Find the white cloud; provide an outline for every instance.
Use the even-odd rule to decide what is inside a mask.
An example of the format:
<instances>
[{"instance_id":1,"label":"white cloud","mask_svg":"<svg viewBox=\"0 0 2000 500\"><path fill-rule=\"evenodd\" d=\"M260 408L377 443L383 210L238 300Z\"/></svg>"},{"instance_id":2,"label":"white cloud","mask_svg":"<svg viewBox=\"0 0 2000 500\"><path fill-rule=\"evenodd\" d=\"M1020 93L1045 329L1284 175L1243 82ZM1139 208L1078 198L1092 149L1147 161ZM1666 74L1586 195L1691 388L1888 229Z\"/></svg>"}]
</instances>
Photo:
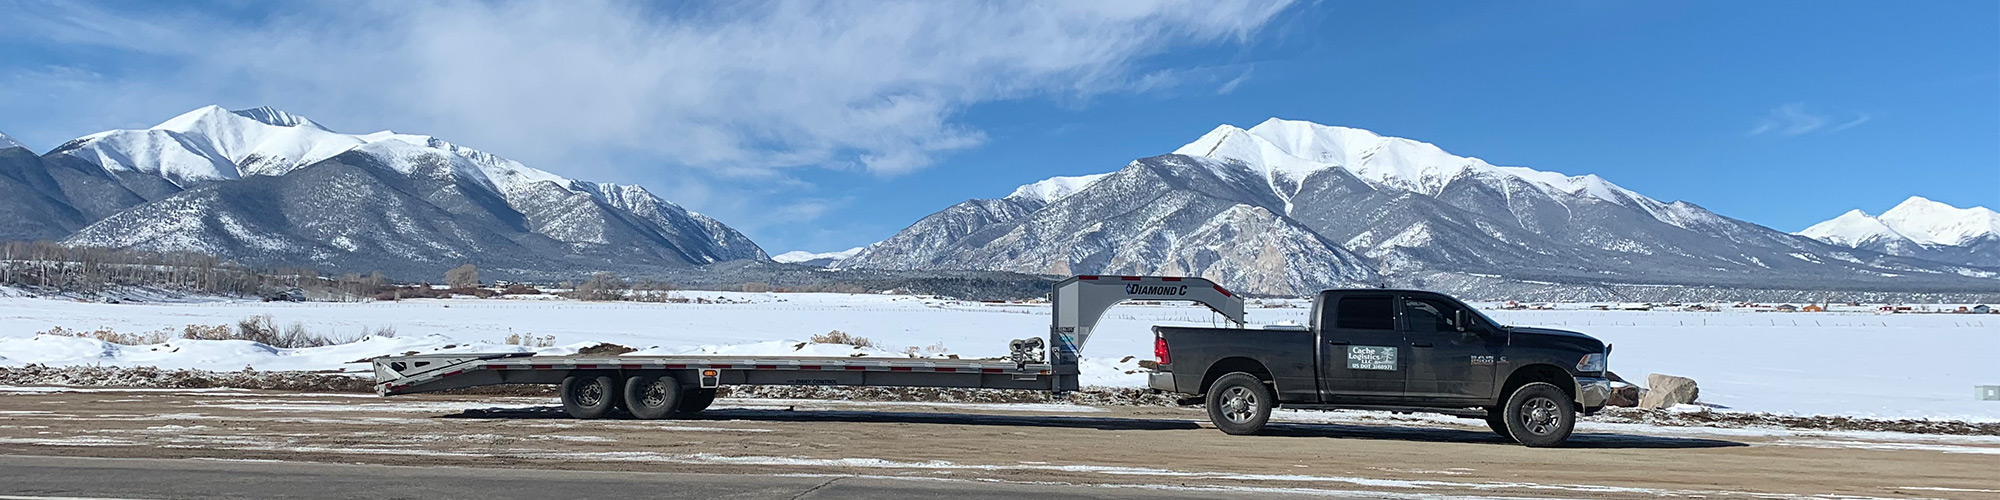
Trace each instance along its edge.
<instances>
[{"instance_id":1,"label":"white cloud","mask_svg":"<svg viewBox=\"0 0 2000 500\"><path fill-rule=\"evenodd\" d=\"M1812 111L1802 102L1793 102L1776 107L1764 116L1758 122L1746 135L1755 136L1770 133L1791 137L1819 131L1836 132L1848 129L1870 121L1873 117L1865 113L1856 113L1855 118L1835 123L1835 119L1829 115Z\"/></svg>"},{"instance_id":2,"label":"white cloud","mask_svg":"<svg viewBox=\"0 0 2000 500\"><path fill-rule=\"evenodd\" d=\"M1235 91L1240 85L1249 80L1252 74L1254 67L1244 71L1238 76L1224 83L1216 89L1216 93L1222 95L1226 95Z\"/></svg>"},{"instance_id":3,"label":"white cloud","mask_svg":"<svg viewBox=\"0 0 2000 500\"><path fill-rule=\"evenodd\" d=\"M1289 3L1192 1L1003 3L995 2L826 2L724 3L677 7L612 0L563 2L400 2L287 4L282 13L241 18L166 10L139 15L85 4L31 8L0 22L1 35L61 45L94 46L159 60L95 82L124 96L202 99L235 107L269 105L305 114L338 129L395 126L506 154L550 170L565 171L563 162L599 162L606 151L657 156L667 164L702 168L705 174L762 176L787 167L830 166L892 175L926 167L950 152L979 146L985 134L955 119L962 110L980 102L1041 97L1071 99L1156 88L1172 70L1152 67L1151 58L1182 45L1239 42L1259 30Z\"/></svg>"}]
</instances>

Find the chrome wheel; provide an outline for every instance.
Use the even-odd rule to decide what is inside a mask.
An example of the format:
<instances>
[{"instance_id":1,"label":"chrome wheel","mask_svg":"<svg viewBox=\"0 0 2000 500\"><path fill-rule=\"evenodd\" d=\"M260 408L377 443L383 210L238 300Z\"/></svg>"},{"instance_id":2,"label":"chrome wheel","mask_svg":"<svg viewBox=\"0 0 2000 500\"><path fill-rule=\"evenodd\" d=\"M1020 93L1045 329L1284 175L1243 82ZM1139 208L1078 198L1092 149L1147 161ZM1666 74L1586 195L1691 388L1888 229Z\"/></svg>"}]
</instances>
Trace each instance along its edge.
<instances>
[{"instance_id":1,"label":"chrome wheel","mask_svg":"<svg viewBox=\"0 0 2000 500\"><path fill-rule=\"evenodd\" d=\"M1548 435L1556 431L1561 419L1560 410L1556 402L1546 397L1537 397L1524 402L1520 414L1523 426L1528 432L1537 435Z\"/></svg>"},{"instance_id":2,"label":"chrome wheel","mask_svg":"<svg viewBox=\"0 0 2000 500\"><path fill-rule=\"evenodd\" d=\"M1247 388L1241 387L1231 387L1223 393L1223 398L1222 412L1224 417L1231 422L1240 424L1250 422L1258 412L1258 403L1257 396Z\"/></svg>"},{"instance_id":3,"label":"chrome wheel","mask_svg":"<svg viewBox=\"0 0 2000 500\"><path fill-rule=\"evenodd\" d=\"M573 400L582 406L593 407L600 405L606 396L605 389L601 384L591 383L587 384L578 384L573 392Z\"/></svg>"},{"instance_id":4,"label":"chrome wheel","mask_svg":"<svg viewBox=\"0 0 2000 500\"><path fill-rule=\"evenodd\" d=\"M672 380L664 379L655 379L652 383L645 386L643 393L642 403L647 407L652 408L659 408L667 405L668 401L671 396L670 389L666 384Z\"/></svg>"}]
</instances>

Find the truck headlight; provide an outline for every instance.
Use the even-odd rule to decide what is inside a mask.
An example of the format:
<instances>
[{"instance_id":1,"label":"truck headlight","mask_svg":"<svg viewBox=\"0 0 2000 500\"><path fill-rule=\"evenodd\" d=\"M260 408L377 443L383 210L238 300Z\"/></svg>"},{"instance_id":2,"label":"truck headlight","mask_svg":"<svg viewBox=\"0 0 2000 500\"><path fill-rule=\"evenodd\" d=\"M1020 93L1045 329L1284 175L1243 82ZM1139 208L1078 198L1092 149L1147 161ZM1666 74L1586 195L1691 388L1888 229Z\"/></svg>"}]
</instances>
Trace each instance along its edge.
<instances>
[{"instance_id":1,"label":"truck headlight","mask_svg":"<svg viewBox=\"0 0 2000 500\"><path fill-rule=\"evenodd\" d=\"M1606 371L1607 354L1602 353L1590 353L1581 358L1576 365L1576 371L1581 372L1601 372Z\"/></svg>"}]
</instances>

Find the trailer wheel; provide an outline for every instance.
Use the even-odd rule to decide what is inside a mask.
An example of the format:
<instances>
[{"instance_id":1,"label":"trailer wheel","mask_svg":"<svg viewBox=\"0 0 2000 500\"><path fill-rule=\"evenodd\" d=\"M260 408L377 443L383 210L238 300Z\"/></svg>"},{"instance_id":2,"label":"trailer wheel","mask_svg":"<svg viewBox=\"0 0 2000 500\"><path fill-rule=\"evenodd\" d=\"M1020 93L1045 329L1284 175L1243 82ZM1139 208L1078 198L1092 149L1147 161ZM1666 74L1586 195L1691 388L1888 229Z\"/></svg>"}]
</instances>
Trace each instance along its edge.
<instances>
[{"instance_id":1,"label":"trailer wheel","mask_svg":"<svg viewBox=\"0 0 2000 500\"><path fill-rule=\"evenodd\" d=\"M1485 420L1491 430L1505 439L1509 441L1513 441L1513 437L1508 429L1504 408L1495 406L1497 407L1487 407L1487 414Z\"/></svg>"},{"instance_id":2,"label":"trailer wheel","mask_svg":"<svg viewBox=\"0 0 2000 500\"><path fill-rule=\"evenodd\" d=\"M644 373L630 377L624 387L623 396L627 409L636 417L642 419L662 419L670 416L686 402L679 380L667 373Z\"/></svg>"},{"instance_id":3,"label":"trailer wheel","mask_svg":"<svg viewBox=\"0 0 2000 500\"><path fill-rule=\"evenodd\" d=\"M1242 372L1235 372L1221 376L1210 386L1206 406L1212 422L1219 429L1228 434L1237 435L1255 434L1265 426L1276 400L1270 388L1254 375Z\"/></svg>"},{"instance_id":4,"label":"trailer wheel","mask_svg":"<svg viewBox=\"0 0 2000 500\"><path fill-rule=\"evenodd\" d=\"M570 375L564 379L561 385L561 398L564 410L576 419L591 419L602 418L612 411L619 394L617 381L609 375L584 373Z\"/></svg>"},{"instance_id":5,"label":"trailer wheel","mask_svg":"<svg viewBox=\"0 0 2000 500\"><path fill-rule=\"evenodd\" d=\"M677 412L684 415L690 415L698 413L709 407L716 397L717 391L713 389L697 389L684 391Z\"/></svg>"},{"instance_id":6,"label":"trailer wheel","mask_svg":"<svg viewBox=\"0 0 2000 500\"><path fill-rule=\"evenodd\" d=\"M1537 382L1521 386L1508 399L1503 409L1505 422L1511 436L1521 444L1531 447L1553 447L1563 444L1573 431L1576 415L1574 404L1566 393L1552 384Z\"/></svg>"}]
</instances>

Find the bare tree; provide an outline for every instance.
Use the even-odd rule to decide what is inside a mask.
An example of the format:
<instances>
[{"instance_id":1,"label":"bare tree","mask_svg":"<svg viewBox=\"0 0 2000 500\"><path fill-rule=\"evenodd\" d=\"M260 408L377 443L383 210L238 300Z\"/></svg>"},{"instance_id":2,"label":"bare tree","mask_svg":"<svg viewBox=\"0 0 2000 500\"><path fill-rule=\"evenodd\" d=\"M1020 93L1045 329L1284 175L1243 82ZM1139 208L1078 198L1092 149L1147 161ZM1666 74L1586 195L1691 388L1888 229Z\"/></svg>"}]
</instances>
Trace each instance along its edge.
<instances>
[{"instance_id":1,"label":"bare tree","mask_svg":"<svg viewBox=\"0 0 2000 500\"><path fill-rule=\"evenodd\" d=\"M445 281L448 286L452 288L469 288L478 286L480 283L479 274L477 268L471 264L466 264L447 271L445 277Z\"/></svg>"}]
</instances>

